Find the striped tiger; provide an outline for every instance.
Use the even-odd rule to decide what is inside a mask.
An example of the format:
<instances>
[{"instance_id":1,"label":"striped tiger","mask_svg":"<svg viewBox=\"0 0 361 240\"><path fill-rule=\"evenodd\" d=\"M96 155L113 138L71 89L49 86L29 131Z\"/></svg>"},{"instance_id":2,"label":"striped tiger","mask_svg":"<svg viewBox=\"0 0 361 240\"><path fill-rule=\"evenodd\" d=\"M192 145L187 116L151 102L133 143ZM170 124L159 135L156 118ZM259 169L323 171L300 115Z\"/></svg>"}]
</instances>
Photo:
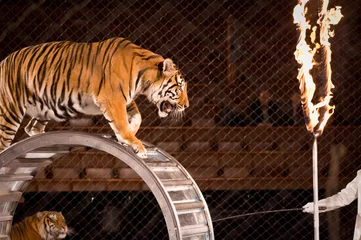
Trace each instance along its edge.
<instances>
[{"instance_id":1,"label":"striped tiger","mask_svg":"<svg viewBox=\"0 0 361 240\"><path fill-rule=\"evenodd\" d=\"M11 229L10 238L12 240L49 240L64 239L69 232L67 225L63 216L61 212L49 211L45 211L41 212L38 212L34 215L27 217L20 222L13 225Z\"/></svg>"},{"instance_id":2,"label":"striped tiger","mask_svg":"<svg viewBox=\"0 0 361 240\"><path fill-rule=\"evenodd\" d=\"M182 75L171 59L163 57L139 46L123 38L112 38L101 42L83 43L64 41L46 43L21 49L10 54L0 64L0 152L10 145L25 115L29 115L31 119L25 128L25 132L30 136L43 132L49 120L62 121L75 117L79 114L94 115L103 115L107 119L119 142L130 145L135 152L142 158L147 158L146 150L140 140L135 137L141 123L141 116L134 100L138 95L145 95L149 101L156 105L158 109L158 115L161 117L182 115L182 111L189 106L187 91L187 85Z\"/></svg>"}]
</instances>

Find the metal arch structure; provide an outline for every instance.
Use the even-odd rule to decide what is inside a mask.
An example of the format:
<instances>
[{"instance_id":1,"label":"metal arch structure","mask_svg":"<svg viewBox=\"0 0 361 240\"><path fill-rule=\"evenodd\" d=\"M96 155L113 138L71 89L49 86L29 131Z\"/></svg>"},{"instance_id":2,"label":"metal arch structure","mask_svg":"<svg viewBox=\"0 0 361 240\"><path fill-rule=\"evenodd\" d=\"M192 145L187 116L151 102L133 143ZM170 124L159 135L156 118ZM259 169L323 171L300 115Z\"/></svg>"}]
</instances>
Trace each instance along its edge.
<instances>
[{"instance_id":1,"label":"metal arch structure","mask_svg":"<svg viewBox=\"0 0 361 240\"><path fill-rule=\"evenodd\" d=\"M209 210L205 200L199 188L191 176L177 160L162 150L145 143L148 153L148 159L142 159L137 156L129 149L121 145L109 136L104 136L82 132L61 131L46 133L27 138L12 145L0 153L0 239L9 239L13 216L18 202L34 175L58 158L79 147L85 147L100 150L112 155L132 168L145 182L156 198L165 219L170 240L190 239L197 240L214 240L213 226Z\"/></svg>"}]
</instances>

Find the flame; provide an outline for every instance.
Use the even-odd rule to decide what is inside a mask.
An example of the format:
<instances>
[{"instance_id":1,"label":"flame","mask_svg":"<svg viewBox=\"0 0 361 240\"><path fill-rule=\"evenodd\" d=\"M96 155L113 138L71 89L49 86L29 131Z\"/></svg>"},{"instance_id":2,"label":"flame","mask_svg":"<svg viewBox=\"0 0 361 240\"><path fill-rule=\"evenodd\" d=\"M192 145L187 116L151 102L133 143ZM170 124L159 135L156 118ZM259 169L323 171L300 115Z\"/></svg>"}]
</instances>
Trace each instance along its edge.
<instances>
[{"instance_id":1,"label":"flame","mask_svg":"<svg viewBox=\"0 0 361 240\"><path fill-rule=\"evenodd\" d=\"M334 106L330 106L330 101L332 97L332 90L334 87L331 80L331 73L332 73L330 64L331 60L331 50L329 40L329 38L334 36L334 32L330 30L330 26L338 23L342 17L341 11L341 7L338 7L327 10L328 4L328 0L324 0L319 14L319 18L317 22L320 28L319 33L319 44L317 41L317 26L311 26L309 20L307 20L306 15L308 10L306 6L309 0L299 0L298 4L295 7L293 13L294 22L297 26L299 33L298 43L297 44L295 54L294 52L295 58L300 65L298 72L299 88L301 92L301 101L305 117L305 122L307 130L317 136L321 134L328 120L334 112ZM316 86L311 71L316 63L315 58L315 53L323 54L324 72L325 77L317 104L314 105L312 101L316 90ZM313 48L306 42L307 36L312 44ZM311 31L308 37L307 34L307 30Z\"/></svg>"}]
</instances>

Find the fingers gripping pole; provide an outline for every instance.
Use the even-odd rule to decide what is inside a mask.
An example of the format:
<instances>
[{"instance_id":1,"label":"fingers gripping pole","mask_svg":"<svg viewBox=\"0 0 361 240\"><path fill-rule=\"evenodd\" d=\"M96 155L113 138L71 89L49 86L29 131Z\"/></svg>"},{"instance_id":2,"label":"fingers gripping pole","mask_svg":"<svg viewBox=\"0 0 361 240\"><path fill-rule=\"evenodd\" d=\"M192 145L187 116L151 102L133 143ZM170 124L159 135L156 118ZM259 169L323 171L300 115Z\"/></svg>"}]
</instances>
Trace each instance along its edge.
<instances>
[{"instance_id":1,"label":"fingers gripping pole","mask_svg":"<svg viewBox=\"0 0 361 240\"><path fill-rule=\"evenodd\" d=\"M314 238L315 240L319 240L319 216L318 197L318 165L317 146L317 136L314 135L314 139L312 151L313 171L313 194L314 214Z\"/></svg>"}]
</instances>

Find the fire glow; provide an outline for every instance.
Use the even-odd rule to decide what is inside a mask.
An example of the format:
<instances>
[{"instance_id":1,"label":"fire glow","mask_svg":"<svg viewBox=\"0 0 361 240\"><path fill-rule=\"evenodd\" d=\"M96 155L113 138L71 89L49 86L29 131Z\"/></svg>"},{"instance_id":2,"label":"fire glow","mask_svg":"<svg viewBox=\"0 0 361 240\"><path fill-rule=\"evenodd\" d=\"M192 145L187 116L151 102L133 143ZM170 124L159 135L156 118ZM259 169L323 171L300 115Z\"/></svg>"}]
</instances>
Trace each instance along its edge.
<instances>
[{"instance_id":1,"label":"fire glow","mask_svg":"<svg viewBox=\"0 0 361 240\"><path fill-rule=\"evenodd\" d=\"M333 113L335 107L330 105L330 101L332 97L332 90L334 87L331 80L331 51L329 38L334 36L334 32L330 30L331 25L336 25L342 17L341 10L341 6L327 10L328 4L328 0L324 0L320 10L317 25L311 26L310 21L306 17L308 9L306 6L309 0L299 0L298 4L295 6L293 14L294 22L297 26L299 33L299 37L295 53L295 58L300 65L298 72L299 87L301 92L301 101L305 118L305 122L307 130L317 136L321 135L328 120ZM312 102L316 89L316 85L312 73L313 67L318 64L324 64L322 69L324 77L321 91L320 90L316 105ZM315 54L322 54L322 58L321 62L315 62ZM311 47L307 42L307 39L311 43Z\"/></svg>"}]
</instances>

